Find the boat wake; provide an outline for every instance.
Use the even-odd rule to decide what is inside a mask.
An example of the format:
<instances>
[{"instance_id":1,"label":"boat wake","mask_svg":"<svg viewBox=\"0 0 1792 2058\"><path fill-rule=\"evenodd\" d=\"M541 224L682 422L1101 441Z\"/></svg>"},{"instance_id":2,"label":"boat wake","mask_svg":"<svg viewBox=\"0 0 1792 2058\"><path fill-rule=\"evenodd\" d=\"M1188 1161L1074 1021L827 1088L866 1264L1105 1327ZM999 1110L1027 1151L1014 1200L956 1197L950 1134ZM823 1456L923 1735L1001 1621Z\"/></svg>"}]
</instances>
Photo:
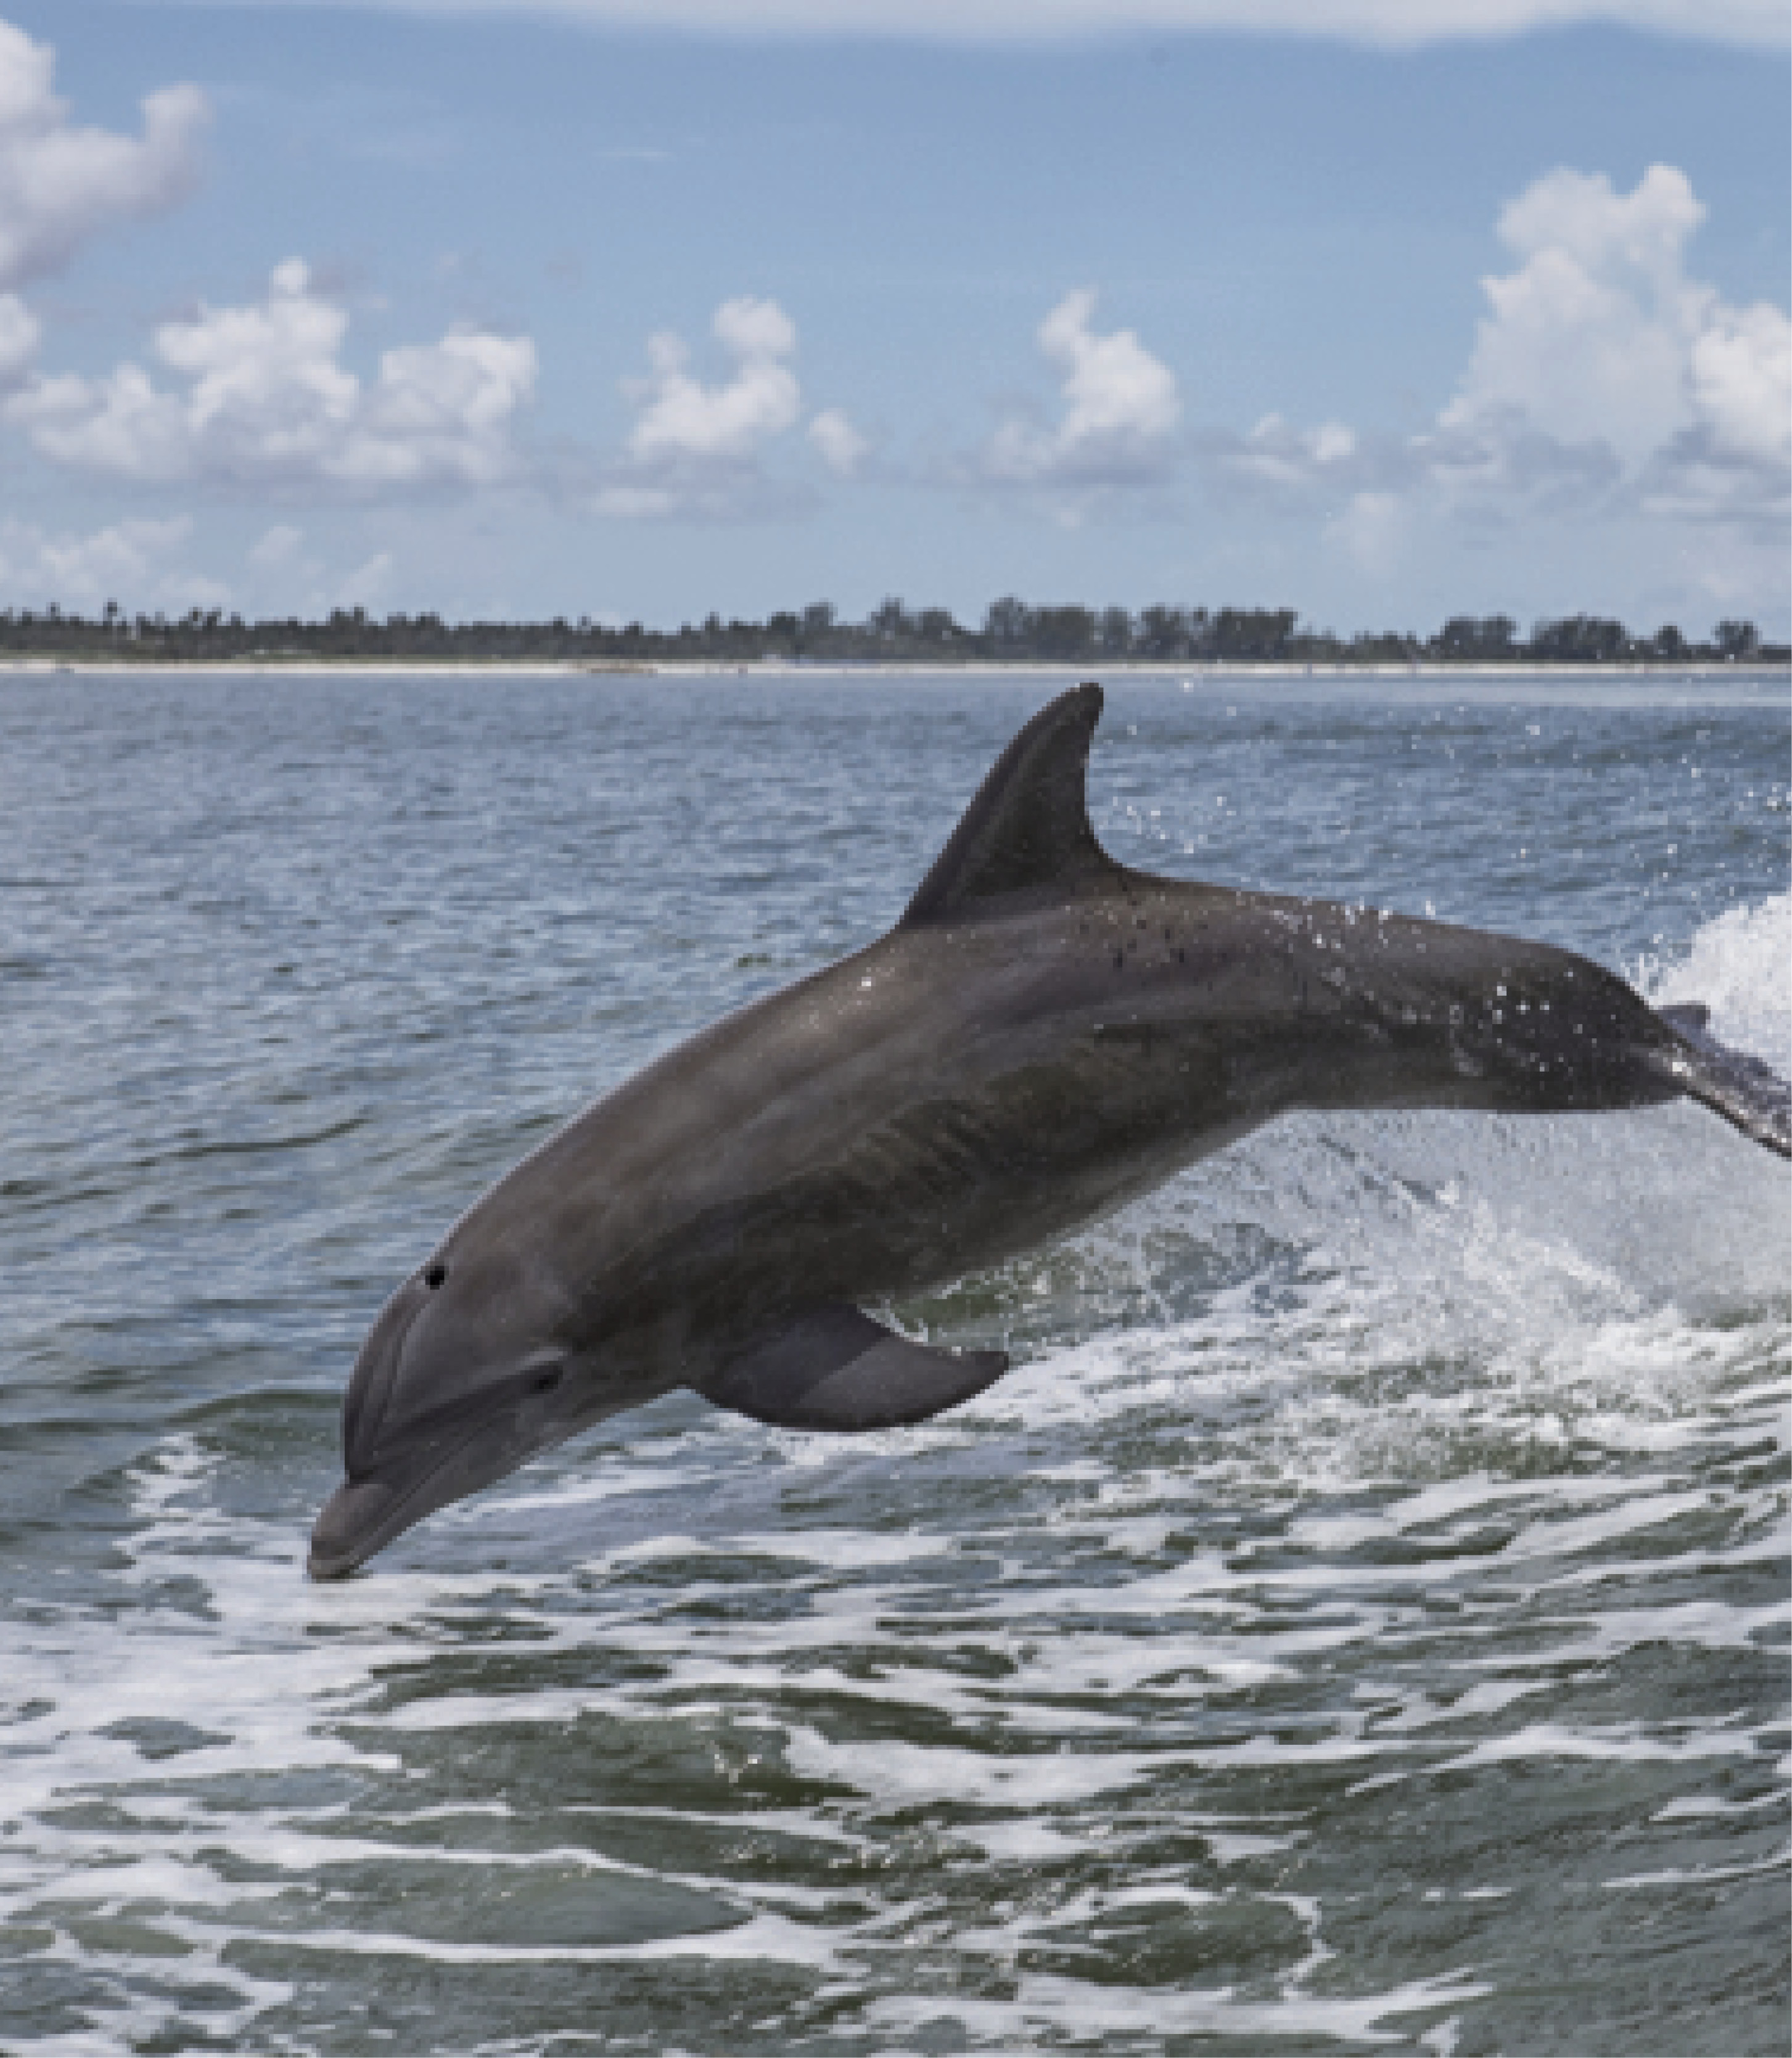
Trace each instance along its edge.
<instances>
[{"instance_id":1,"label":"boat wake","mask_svg":"<svg viewBox=\"0 0 1792 2058\"><path fill-rule=\"evenodd\" d=\"M773 1432L682 1397L625 1418L403 1540L375 1579L321 1590L300 1576L327 1412L276 1393L200 1408L127 1468L112 1598L46 1602L6 1629L0 1924L16 1944L8 2048L67 2058L159 2047L507 2052L699 2049L726 1991L731 2052L1274 2048L1322 2051L1644 2047L1664 1966L1695 1953L1708 2048L1753 2048L1785 1996L1787 1167L1684 1104L1614 1117L1305 1117L1258 1135L1090 1237L893 1312L914 1329L1011 1341L1022 1362L973 1404L924 1428L848 1440ZM1792 1047L1784 974L1792 900L1721 916L1674 962L1634 968L1655 998L1704 1000L1723 1037L1777 1063ZM1556 2011L1592 1949L1603 1964L1597 2023ZM255 1500L236 1453L286 1450ZM455 2032L497 2010L502 2038Z\"/></svg>"}]
</instances>

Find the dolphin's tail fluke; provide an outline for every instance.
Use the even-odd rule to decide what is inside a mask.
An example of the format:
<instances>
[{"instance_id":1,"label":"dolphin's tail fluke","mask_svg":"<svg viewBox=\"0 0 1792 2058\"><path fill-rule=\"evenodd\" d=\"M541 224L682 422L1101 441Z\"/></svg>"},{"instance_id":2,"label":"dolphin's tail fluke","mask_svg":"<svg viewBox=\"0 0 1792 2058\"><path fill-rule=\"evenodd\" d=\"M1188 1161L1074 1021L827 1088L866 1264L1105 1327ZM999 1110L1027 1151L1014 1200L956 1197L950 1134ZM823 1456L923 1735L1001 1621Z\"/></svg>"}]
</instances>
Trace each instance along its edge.
<instances>
[{"instance_id":1,"label":"dolphin's tail fluke","mask_svg":"<svg viewBox=\"0 0 1792 2058\"><path fill-rule=\"evenodd\" d=\"M1792 1158L1792 1086L1759 1059L1722 1043L1710 1031L1708 1009L1695 1003L1663 1007L1655 1011L1675 1031L1677 1045L1652 1054L1683 1094L1708 1106L1751 1138L1783 1157Z\"/></svg>"}]
</instances>

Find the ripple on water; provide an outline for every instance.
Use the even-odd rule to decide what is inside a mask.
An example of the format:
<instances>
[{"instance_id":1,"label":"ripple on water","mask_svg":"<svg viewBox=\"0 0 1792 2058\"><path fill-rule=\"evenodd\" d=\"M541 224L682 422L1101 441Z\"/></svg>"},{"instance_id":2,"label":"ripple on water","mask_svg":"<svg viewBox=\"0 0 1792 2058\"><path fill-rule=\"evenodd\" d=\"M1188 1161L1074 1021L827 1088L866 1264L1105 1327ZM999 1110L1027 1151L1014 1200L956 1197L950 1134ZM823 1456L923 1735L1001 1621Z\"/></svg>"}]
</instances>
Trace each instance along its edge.
<instances>
[{"instance_id":1,"label":"ripple on water","mask_svg":"<svg viewBox=\"0 0 1792 2058\"><path fill-rule=\"evenodd\" d=\"M158 2049L798 2052L1768 2051L1782 2041L1787 1988L1786 1176L1695 1110L1530 1124L1392 1115L1281 1124L1075 1243L892 1312L912 1329L1012 1341L1016 1373L937 1425L841 1443L769 1432L678 1396L619 1420L404 1538L372 1577L321 1589L301 1577L304 1531L328 1480L342 1369L389 1281L545 1121L764 975L757 952L795 969L875 928L1029 691L954 701L634 702L609 686L607 741L589 745L584 686L491 700L453 686L423 704L323 681L254 729L203 685L133 738L143 816L101 821L91 861L30 905L21 1030L27 1167L0 1191L0 1234L26 1259L6 1311L5 1544L16 1571L0 1630L0 2043L38 2055ZM1574 791L1585 890L1493 867L1450 912L1563 936L1632 964L1664 997L1711 999L1751 1048L1785 1035L1783 830L1758 844L1750 900L1680 818L1678 901L1635 888L1639 926L1610 932L1655 745L1676 766L1689 745L1674 709L1250 701L1237 716L1140 689L1143 737L1097 753L1131 858L1191 840L1223 792L1231 874L1333 864L1332 773L1386 797L1353 816L1351 862L1388 882L1450 812L1493 820L1545 760ZM1741 824L1783 758L1784 711L1712 716L1709 804ZM67 765L117 741L103 695L77 724L37 728L0 699L10 741ZM589 935L586 824L629 877L669 872L663 908L606 904ZM393 816L380 775L420 720L433 725L429 804ZM762 807L800 730L811 757L801 824ZM828 880L793 883L793 841L828 847ZM207 781L240 800L208 844ZM130 1091L84 1119L109 1064ZM42 813L42 860L0 870L62 876ZM865 828L868 789L905 819ZM260 1039L310 1027L272 1067ZM107 949L124 968L76 1001Z\"/></svg>"}]
</instances>

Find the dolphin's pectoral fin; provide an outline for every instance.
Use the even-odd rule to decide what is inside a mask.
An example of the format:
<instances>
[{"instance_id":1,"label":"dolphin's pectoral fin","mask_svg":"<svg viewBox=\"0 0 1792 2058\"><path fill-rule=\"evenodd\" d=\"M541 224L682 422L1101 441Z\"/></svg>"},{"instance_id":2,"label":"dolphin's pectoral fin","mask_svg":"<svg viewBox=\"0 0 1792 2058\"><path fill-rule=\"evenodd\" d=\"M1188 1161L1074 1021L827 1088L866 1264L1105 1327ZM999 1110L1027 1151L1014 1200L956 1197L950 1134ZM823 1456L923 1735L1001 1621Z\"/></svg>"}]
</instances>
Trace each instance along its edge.
<instances>
[{"instance_id":1,"label":"dolphin's pectoral fin","mask_svg":"<svg viewBox=\"0 0 1792 2058\"><path fill-rule=\"evenodd\" d=\"M710 1401L774 1426L840 1432L868 1431L919 1423L970 1398L993 1382L1008 1368L1007 1354L999 1352L953 1353L908 1341L851 1306L832 1306L811 1312L749 1347L696 1388Z\"/></svg>"},{"instance_id":2,"label":"dolphin's pectoral fin","mask_svg":"<svg viewBox=\"0 0 1792 2058\"><path fill-rule=\"evenodd\" d=\"M1063 693L1026 725L999 758L907 908L900 926L911 928L972 916L983 904L1029 894L1059 898L1126 876L1101 847L1088 818L1086 795L1087 760L1104 697L1099 686L1091 682Z\"/></svg>"}]
</instances>

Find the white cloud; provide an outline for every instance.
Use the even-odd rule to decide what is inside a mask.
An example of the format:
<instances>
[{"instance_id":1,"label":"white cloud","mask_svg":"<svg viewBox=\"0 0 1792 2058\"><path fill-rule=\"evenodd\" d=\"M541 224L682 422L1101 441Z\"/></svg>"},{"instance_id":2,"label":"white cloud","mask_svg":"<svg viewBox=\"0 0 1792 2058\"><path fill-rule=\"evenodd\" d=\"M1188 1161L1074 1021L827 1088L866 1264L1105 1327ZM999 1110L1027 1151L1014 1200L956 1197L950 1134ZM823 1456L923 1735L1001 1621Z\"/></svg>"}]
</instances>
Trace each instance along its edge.
<instances>
[{"instance_id":1,"label":"white cloud","mask_svg":"<svg viewBox=\"0 0 1792 2058\"><path fill-rule=\"evenodd\" d=\"M1792 322L1783 311L1765 303L1744 310L1715 306L1705 328L1693 344L1690 368L1694 415L1708 428L1714 446L1721 454L1782 467L1792 463Z\"/></svg>"},{"instance_id":2,"label":"white cloud","mask_svg":"<svg viewBox=\"0 0 1792 2058\"><path fill-rule=\"evenodd\" d=\"M304 531L291 524L276 524L270 526L248 553L250 562L260 569L276 570L299 562L304 540Z\"/></svg>"},{"instance_id":3,"label":"white cloud","mask_svg":"<svg viewBox=\"0 0 1792 2058\"><path fill-rule=\"evenodd\" d=\"M143 102L143 133L138 139L70 125L66 105L53 92L54 51L0 20L0 291L14 288L60 268L89 236L117 222L159 212L177 203L190 192L198 176L198 139L208 118L207 102L196 86L175 85L151 94Z\"/></svg>"},{"instance_id":4,"label":"white cloud","mask_svg":"<svg viewBox=\"0 0 1792 2058\"><path fill-rule=\"evenodd\" d=\"M360 605L378 614L389 606L400 567L391 550L379 550L347 570L311 552L304 531L292 523L274 523L242 554L240 589L193 567L189 554L195 531L191 518L181 516L121 520L90 534L58 533L20 519L0 520L0 582L13 604L38 607L54 602L70 611L97 615L108 601L116 601L127 615L159 610L179 615L189 609L240 606L245 614L294 612L312 617Z\"/></svg>"},{"instance_id":5,"label":"white cloud","mask_svg":"<svg viewBox=\"0 0 1792 2058\"><path fill-rule=\"evenodd\" d=\"M193 526L185 516L167 518L125 520L85 535L53 533L34 523L14 520L0 521L0 576L10 594L26 605L57 604L74 612L97 613L109 601L117 601L127 613L153 607L224 605L228 592L213 581L186 572L169 562L188 540Z\"/></svg>"},{"instance_id":6,"label":"white cloud","mask_svg":"<svg viewBox=\"0 0 1792 2058\"><path fill-rule=\"evenodd\" d=\"M841 478L854 476L869 453L870 443L841 410L828 409L818 413L811 421L807 434L828 468Z\"/></svg>"},{"instance_id":7,"label":"white cloud","mask_svg":"<svg viewBox=\"0 0 1792 2058\"><path fill-rule=\"evenodd\" d=\"M342 575L332 573L321 558L311 549L306 531L290 522L276 522L269 526L244 554L245 613L320 614L342 603Z\"/></svg>"},{"instance_id":8,"label":"white cloud","mask_svg":"<svg viewBox=\"0 0 1792 2058\"><path fill-rule=\"evenodd\" d=\"M788 361L797 347L795 325L774 301L744 297L723 303L713 319L713 333L734 364L731 375L719 383L706 385L689 370L689 351L679 336L666 332L649 339L650 376L624 382L624 390L639 411L622 461L594 500L598 512L626 518L652 518L689 511L715 515L736 511L765 487L760 463L766 447L795 425L801 412L801 386Z\"/></svg>"},{"instance_id":9,"label":"white cloud","mask_svg":"<svg viewBox=\"0 0 1792 2058\"><path fill-rule=\"evenodd\" d=\"M795 375L784 360L795 351L795 328L775 303L743 299L725 302L713 317L713 332L737 362L733 377L718 385L705 386L686 370L689 354L681 340L669 332L654 336L648 344L652 377L630 387L642 409L627 443L630 456L648 465L741 461L752 458L765 442L793 426L800 412L801 395Z\"/></svg>"},{"instance_id":10,"label":"white cloud","mask_svg":"<svg viewBox=\"0 0 1792 2058\"><path fill-rule=\"evenodd\" d=\"M1471 429L1504 411L1565 442L1601 439L1634 463L1687 424L1692 400L1687 375L1690 352L1705 324L1715 295L1684 276L1683 245L1705 215L1683 172L1655 165L1629 195L1615 193L1607 178L1561 169L1543 177L1503 212L1499 234L1521 262L1516 272L1482 281L1492 312L1483 319L1461 391L1440 419L1445 429Z\"/></svg>"},{"instance_id":11,"label":"white cloud","mask_svg":"<svg viewBox=\"0 0 1792 2058\"><path fill-rule=\"evenodd\" d=\"M305 264L292 259L275 269L266 299L248 307L202 309L192 320L169 322L156 332L156 354L181 383L161 386L137 364L125 364L103 379L40 375L6 405L6 415L27 429L40 453L63 463L136 480L322 484L366 491L436 484L486 485L513 475L519 467L511 435L515 416L532 396L538 362L531 340L458 328L434 344L397 348L382 355L376 379L365 383L340 360L348 316L313 287Z\"/></svg>"},{"instance_id":12,"label":"white cloud","mask_svg":"<svg viewBox=\"0 0 1792 2058\"><path fill-rule=\"evenodd\" d=\"M21 382L36 351L41 336L40 324L16 294L0 294L0 391Z\"/></svg>"},{"instance_id":13,"label":"white cloud","mask_svg":"<svg viewBox=\"0 0 1792 2058\"><path fill-rule=\"evenodd\" d=\"M244 613L323 614L337 608L363 606L376 614L390 606L398 570L397 562L391 550L379 550L346 573L312 550L306 532L292 522L272 524L245 552L247 596Z\"/></svg>"},{"instance_id":14,"label":"white cloud","mask_svg":"<svg viewBox=\"0 0 1792 2058\"><path fill-rule=\"evenodd\" d=\"M362 606L372 610L389 594L395 569L395 561L390 552L379 551L341 581L335 604L344 607Z\"/></svg>"},{"instance_id":15,"label":"white cloud","mask_svg":"<svg viewBox=\"0 0 1792 2058\"><path fill-rule=\"evenodd\" d=\"M1789 39L1781 0L756 0L749 10L736 0L383 0L384 5L413 12L557 14L595 23L753 38L897 38L937 42L1036 43L1150 34L1217 33L1310 38L1401 47L1460 40L1490 41L1580 22L1609 22L1679 37L1778 48Z\"/></svg>"},{"instance_id":16,"label":"white cloud","mask_svg":"<svg viewBox=\"0 0 1792 2058\"><path fill-rule=\"evenodd\" d=\"M1792 476L1792 321L1770 304L1736 308L1687 269L1687 248L1706 214L1681 170L1657 165L1624 193L1603 177L1560 168L1537 180L1502 212L1498 231L1516 260L1514 270L1483 280L1488 307L1457 392L1428 432L1404 438L1359 435L1339 423L1305 431L1269 415L1245 439L1205 438L1222 475L1293 502L1345 503L1329 519L1327 540L1366 570L1393 568L1419 507L1484 524L1570 509L1770 527L1783 522Z\"/></svg>"},{"instance_id":17,"label":"white cloud","mask_svg":"<svg viewBox=\"0 0 1792 2058\"><path fill-rule=\"evenodd\" d=\"M1356 431L1335 421L1308 430L1290 423L1273 412L1261 419L1248 435L1232 445L1221 447L1224 463L1232 475L1268 488L1305 491L1316 486L1324 488L1349 483L1360 471L1361 443Z\"/></svg>"},{"instance_id":18,"label":"white cloud","mask_svg":"<svg viewBox=\"0 0 1792 2058\"><path fill-rule=\"evenodd\" d=\"M990 479L1018 483L1104 485L1149 483L1166 475L1182 411L1174 375L1126 329L1099 336L1091 326L1097 296L1087 288L1072 292L1048 314L1037 333L1039 348L1063 375L1061 417L1049 428L1015 418L1002 423L983 453L981 471Z\"/></svg>"},{"instance_id":19,"label":"white cloud","mask_svg":"<svg viewBox=\"0 0 1792 2058\"><path fill-rule=\"evenodd\" d=\"M793 354L797 343L794 325L775 302L742 296L721 304L713 320L713 330L720 342L746 364L781 360Z\"/></svg>"},{"instance_id":20,"label":"white cloud","mask_svg":"<svg viewBox=\"0 0 1792 2058\"><path fill-rule=\"evenodd\" d=\"M1631 480L1642 483L1658 511L1755 518L1784 507L1792 454L1792 328L1784 311L1765 303L1738 309L1686 270L1686 248L1706 215L1682 170L1657 164L1628 194L1615 191L1607 178L1560 168L1536 181L1502 213L1499 233L1520 261L1515 272L1483 280L1489 304L1460 392L1440 418L1439 467L1482 483L1511 484L1526 437L1584 454L1607 451Z\"/></svg>"},{"instance_id":21,"label":"white cloud","mask_svg":"<svg viewBox=\"0 0 1792 2058\"><path fill-rule=\"evenodd\" d=\"M1341 552L1356 570L1377 578L1387 578L1401 566L1405 555L1411 510L1409 503L1400 494L1365 490L1353 495L1344 511L1325 526L1325 541L1329 548Z\"/></svg>"}]
</instances>

